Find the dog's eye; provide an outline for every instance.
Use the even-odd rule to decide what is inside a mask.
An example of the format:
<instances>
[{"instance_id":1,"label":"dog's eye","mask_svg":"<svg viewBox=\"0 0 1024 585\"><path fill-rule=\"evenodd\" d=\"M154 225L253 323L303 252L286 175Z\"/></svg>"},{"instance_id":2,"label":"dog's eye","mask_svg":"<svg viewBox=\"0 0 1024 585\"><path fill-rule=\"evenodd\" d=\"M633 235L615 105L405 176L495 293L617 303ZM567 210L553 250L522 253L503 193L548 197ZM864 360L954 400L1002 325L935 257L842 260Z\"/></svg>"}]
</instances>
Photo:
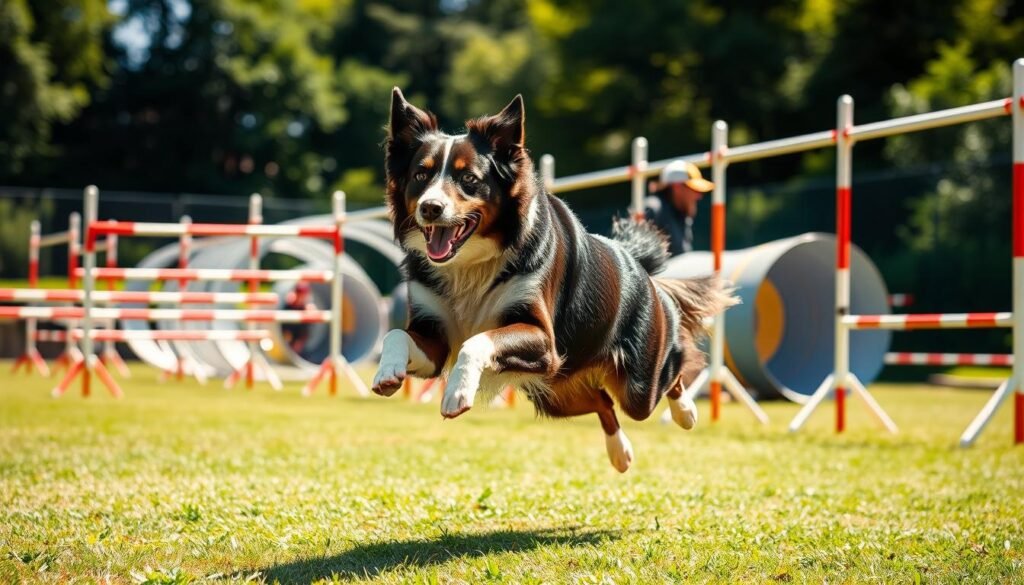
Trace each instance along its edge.
<instances>
[{"instance_id":1,"label":"dog's eye","mask_svg":"<svg viewBox=\"0 0 1024 585\"><path fill-rule=\"evenodd\" d=\"M469 173L465 173L461 176L461 180L463 185L470 186L474 185L480 181L476 176Z\"/></svg>"},{"instance_id":2,"label":"dog's eye","mask_svg":"<svg viewBox=\"0 0 1024 585\"><path fill-rule=\"evenodd\" d=\"M419 181L425 181L427 178L427 173L424 171L420 171L414 174L414 180Z\"/></svg>"}]
</instances>

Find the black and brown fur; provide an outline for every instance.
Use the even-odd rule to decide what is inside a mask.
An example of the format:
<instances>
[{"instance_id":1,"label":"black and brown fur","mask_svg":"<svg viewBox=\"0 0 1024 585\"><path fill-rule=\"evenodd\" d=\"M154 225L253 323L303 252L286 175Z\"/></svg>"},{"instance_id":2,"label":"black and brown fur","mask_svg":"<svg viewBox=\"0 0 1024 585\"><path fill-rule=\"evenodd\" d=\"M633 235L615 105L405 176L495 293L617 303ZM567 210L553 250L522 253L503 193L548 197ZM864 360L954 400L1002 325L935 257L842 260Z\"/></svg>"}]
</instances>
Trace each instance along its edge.
<instances>
[{"instance_id":1,"label":"black and brown fur","mask_svg":"<svg viewBox=\"0 0 1024 585\"><path fill-rule=\"evenodd\" d=\"M705 319L735 302L719 282L709 279L664 279L653 277L667 259L665 242L651 225L619 220L611 239L589 234L565 203L545 191L526 149L523 100L518 95L501 113L466 122L466 134L454 137L440 132L435 116L410 105L396 88L392 98L391 120L386 147L387 201L393 215L396 238L406 251L405 273L410 286L410 317L405 333L422 355L418 367L410 357L407 371L380 375L373 389L390 396L406 373L423 377L446 376L479 358L466 352L487 356L478 387L490 393L510 382L519 386L540 413L554 418L596 413L608 438L621 433L614 406L636 421L648 418L664 395L676 400L705 364L696 343ZM426 255L422 198L431 187L433 196L443 198L449 225L476 224L474 230L451 259L438 263ZM444 415L454 418L472 405L472 394L467 404L453 400ZM473 346L488 349L482 353L467 346L474 337Z\"/></svg>"}]
</instances>

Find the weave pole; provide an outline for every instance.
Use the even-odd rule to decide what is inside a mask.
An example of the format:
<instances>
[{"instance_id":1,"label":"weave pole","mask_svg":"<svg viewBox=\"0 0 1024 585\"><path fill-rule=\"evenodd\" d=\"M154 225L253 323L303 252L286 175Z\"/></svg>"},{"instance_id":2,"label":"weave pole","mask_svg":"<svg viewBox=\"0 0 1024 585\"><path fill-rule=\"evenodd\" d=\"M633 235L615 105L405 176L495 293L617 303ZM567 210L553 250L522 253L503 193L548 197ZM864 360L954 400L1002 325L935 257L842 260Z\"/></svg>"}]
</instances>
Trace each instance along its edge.
<instances>
[{"instance_id":1,"label":"weave pole","mask_svg":"<svg viewBox=\"0 0 1024 585\"><path fill-rule=\"evenodd\" d=\"M80 374L82 375L82 395L87 398L90 394L91 375L93 371L115 399L121 397L123 393L106 368L98 359L94 351L94 340L91 334L93 327L93 294L95 286L96 248L95 236L90 231L91 224L96 221L98 209L98 189L91 185L85 188L84 200L85 251L83 257L84 274L82 279L83 290L81 329L83 333L82 342L82 353L72 365L64 379L54 389L52 394L56 397L61 396L73 380Z\"/></svg>"},{"instance_id":2,"label":"weave pole","mask_svg":"<svg viewBox=\"0 0 1024 585\"><path fill-rule=\"evenodd\" d=\"M1012 132L1013 173L1012 178L1012 290L1013 366L1011 377L999 387L961 436L960 447L968 447L972 445L1010 393L1014 393L1014 444L1024 444L1024 368L1024 307L1024 59L1017 59L1013 65Z\"/></svg>"},{"instance_id":3,"label":"weave pole","mask_svg":"<svg viewBox=\"0 0 1024 585\"><path fill-rule=\"evenodd\" d=\"M24 353L16 359L12 367L11 374L16 373L23 364L27 373L31 374L34 370L44 377L50 377L50 370L37 348L38 326L37 318L28 318L26 322L25 332L26 338ZM30 289L36 289L38 285L41 226L39 220L33 220L30 225L28 269L28 282Z\"/></svg>"},{"instance_id":4,"label":"weave pole","mask_svg":"<svg viewBox=\"0 0 1024 585\"><path fill-rule=\"evenodd\" d=\"M837 151L836 174L836 238L837 242L835 292L834 335L834 362L833 373L824 380L789 425L789 431L794 432L800 429L826 396L834 392L836 409L835 428L837 433L842 433L846 427L846 395L848 390L857 394L882 426L894 434L898 431L897 426L874 399L849 368L849 327L845 319L850 313L850 269L852 186L852 151L854 143L850 133L853 128L853 99L847 94L839 98L837 105L836 147Z\"/></svg>"},{"instance_id":5,"label":"weave pole","mask_svg":"<svg viewBox=\"0 0 1024 585\"><path fill-rule=\"evenodd\" d=\"M357 393L362 396L369 396L369 390L345 358L342 352L344 290L343 285L343 265L344 249L343 226L346 220L346 199L344 191L336 191L333 195L332 205L335 233L333 240L334 260L331 296L329 354L316 373L302 389L303 396L311 396L325 376L329 377L329 395L337 395L337 378L339 373L344 374Z\"/></svg>"}]
</instances>

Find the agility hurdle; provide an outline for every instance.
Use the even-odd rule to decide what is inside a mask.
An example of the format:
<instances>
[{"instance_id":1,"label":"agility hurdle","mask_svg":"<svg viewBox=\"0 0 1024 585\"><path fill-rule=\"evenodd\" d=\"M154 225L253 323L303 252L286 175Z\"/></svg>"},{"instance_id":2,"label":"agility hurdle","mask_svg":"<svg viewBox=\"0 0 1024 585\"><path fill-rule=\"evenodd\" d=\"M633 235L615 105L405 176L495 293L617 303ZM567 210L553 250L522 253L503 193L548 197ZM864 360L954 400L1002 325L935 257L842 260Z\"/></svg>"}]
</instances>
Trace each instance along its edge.
<instances>
[{"instance_id":1,"label":"agility hurdle","mask_svg":"<svg viewBox=\"0 0 1024 585\"><path fill-rule=\"evenodd\" d=\"M41 235L41 223L37 220L33 220L30 225L28 252L28 289L6 289L26 292L38 289L41 249L67 245L69 270L74 270L81 252L80 243L80 215L75 211L69 214L68 230L45 235ZM40 341L58 341L57 336L51 333L39 334L37 318L26 319L25 332L26 343L24 352L14 362L11 373L16 373L23 365L26 372L31 374L34 370L44 377L49 377L51 373L49 368L39 352L36 343ZM65 342L65 351L55 360L58 369L70 363L73 353L70 341L66 336L61 336L59 342ZM116 237L111 239L97 247L98 251L106 251L108 260L112 256L116 259ZM117 355L116 365L123 372L124 365ZM19 300L12 298L6 298L0 293L0 300ZM74 287L74 280L69 277L69 286ZM25 298L25 300L57 300L55 299L33 299Z\"/></svg>"},{"instance_id":2,"label":"agility hurdle","mask_svg":"<svg viewBox=\"0 0 1024 585\"><path fill-rule=\"evenodd\" d=\"M1024 378L1019 370L1024 349L1024 260L1024 112L1024 58L1013 63L1014 92L1011 98L857 126L853 125L853 100L849 95L839 98L837 118L837 226L838 246L836 268L836 351L834 371L822 384L790 424L790 430L798 430L825 396L834 391L836 398L836 428L839 433L845 428L845 394L848 387L860 396L884 426L896 433L895 426L849 369L849 331L857 329L880 328L895 329L1013 327L1013 371L1010 378L1002 384L961 437L959 445L966 447L972 444L1010 392L1015 392L1014 440L1016 444L1024 443ZM849 269L852 148L854 142L1003 116L1013 115L1013 210L1012 215L1013 267L1013 313L975 313L936 315L905 315L889 316L849 314Z\"/></svg>"},{"instance_id":3,"label":"agility hurdle","mask_svg":"<svg viewBox=\"0 0 1024 585\"><path fill-rule=\"evenodd\" d=\"M345 374L360 394L369 393L341 354L341 308L336 306L330 311L139 309L104 309L93 306L101 297L95 289L96 278L193 281L192 280L248 281L307 280L332 283L337 301L342 299L340 268L342 252L341 225L345 220L343 193L337 192L334 198L336 225L327 227L272 226L252 225L242 226L210 224L143 224L97 220L98 190L90 185L85 192L85 249L82 268L74 267L71 274L82 277L81 307L7 307L0 309L0 317L15 318L43 315L66 317L81 317L81 327L72 337L81 341L84 355L77 353L74 367L55 389L55 395L60 395L77 376L82 375L84 395L88 395L91 375L93 371L113 395L120 396L122 392L92 351L94 341L140 338L182 341L223 337L225 332L207 331L188 331L167 333L147 332L150 336L136 336L139 332L114 331L101 333L93 328L93 320L98 318L194 320L202 321L223 320L247 322L274 322L331 323L331 353L303 392L310 394L324 374L330 374L330 393L336 394L337 374ZM334 271L285 270L151 269L96 268L97 237L113 233L122 236L193 235L236 235L241 231L251 237L271 237L292 236L330 238L334 241L336 261ZM244 337L231 332L229 338L253 343L267 336L250 328ZM250 292L245 296L235 296L236 300L248 301L259 299L259 293ZM194 293L180 292L182 299Z\"/></svg>"}]
</instances>

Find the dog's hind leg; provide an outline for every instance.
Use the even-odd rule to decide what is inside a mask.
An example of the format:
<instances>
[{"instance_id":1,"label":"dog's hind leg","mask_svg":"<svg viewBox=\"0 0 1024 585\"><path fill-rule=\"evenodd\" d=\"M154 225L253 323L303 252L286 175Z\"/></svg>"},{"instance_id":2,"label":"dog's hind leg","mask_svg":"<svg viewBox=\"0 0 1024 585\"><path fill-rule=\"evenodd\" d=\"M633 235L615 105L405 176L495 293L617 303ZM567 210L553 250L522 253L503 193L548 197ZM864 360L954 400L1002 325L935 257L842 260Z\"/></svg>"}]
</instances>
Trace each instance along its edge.
<instances>
[{"instance_id":1,"label":"dog's hind leg","mask_svg":"<svg viewBox=\"0 0 1024 585\"><path fill-rule=\"evenodd\" d=\"M614 402L605 391L595 388L573 388L570 392L562 393L555 403L542 396L532 398L540 411L555 417L567 417L595 413L598 417L605 435L606 450L612 466L621 473L627 472L634 459L633 449L630 441L620 426L614 408Z\"/></svg>"},{"instance_id":2,"label":"dog's hind leg","mask_svg":"<svg viewBox=\"0 0 1024 585\"><path fill-rule=\"evenodd\" d=\"M605 436L606 448L610 461L615 469L622 473L628 470L634 458L633 450L631 443L619 424L612 405L612 401L602 390L601 394L602 402L607 404L602 409L597 411Z\"/></svg>"},{"instance_id":3,"label":"dog's hind leg","mask_svg":"<svg viewBox=\"0 0 1024 585\"><path fill-rule=\"evenodd\" d=\"M681 378L677 380L670 390L666 394L666 396L673 421L685 430L690 430L695 426L698 416L696 405L684 390Z\"/></svg>"}]
</instances>

